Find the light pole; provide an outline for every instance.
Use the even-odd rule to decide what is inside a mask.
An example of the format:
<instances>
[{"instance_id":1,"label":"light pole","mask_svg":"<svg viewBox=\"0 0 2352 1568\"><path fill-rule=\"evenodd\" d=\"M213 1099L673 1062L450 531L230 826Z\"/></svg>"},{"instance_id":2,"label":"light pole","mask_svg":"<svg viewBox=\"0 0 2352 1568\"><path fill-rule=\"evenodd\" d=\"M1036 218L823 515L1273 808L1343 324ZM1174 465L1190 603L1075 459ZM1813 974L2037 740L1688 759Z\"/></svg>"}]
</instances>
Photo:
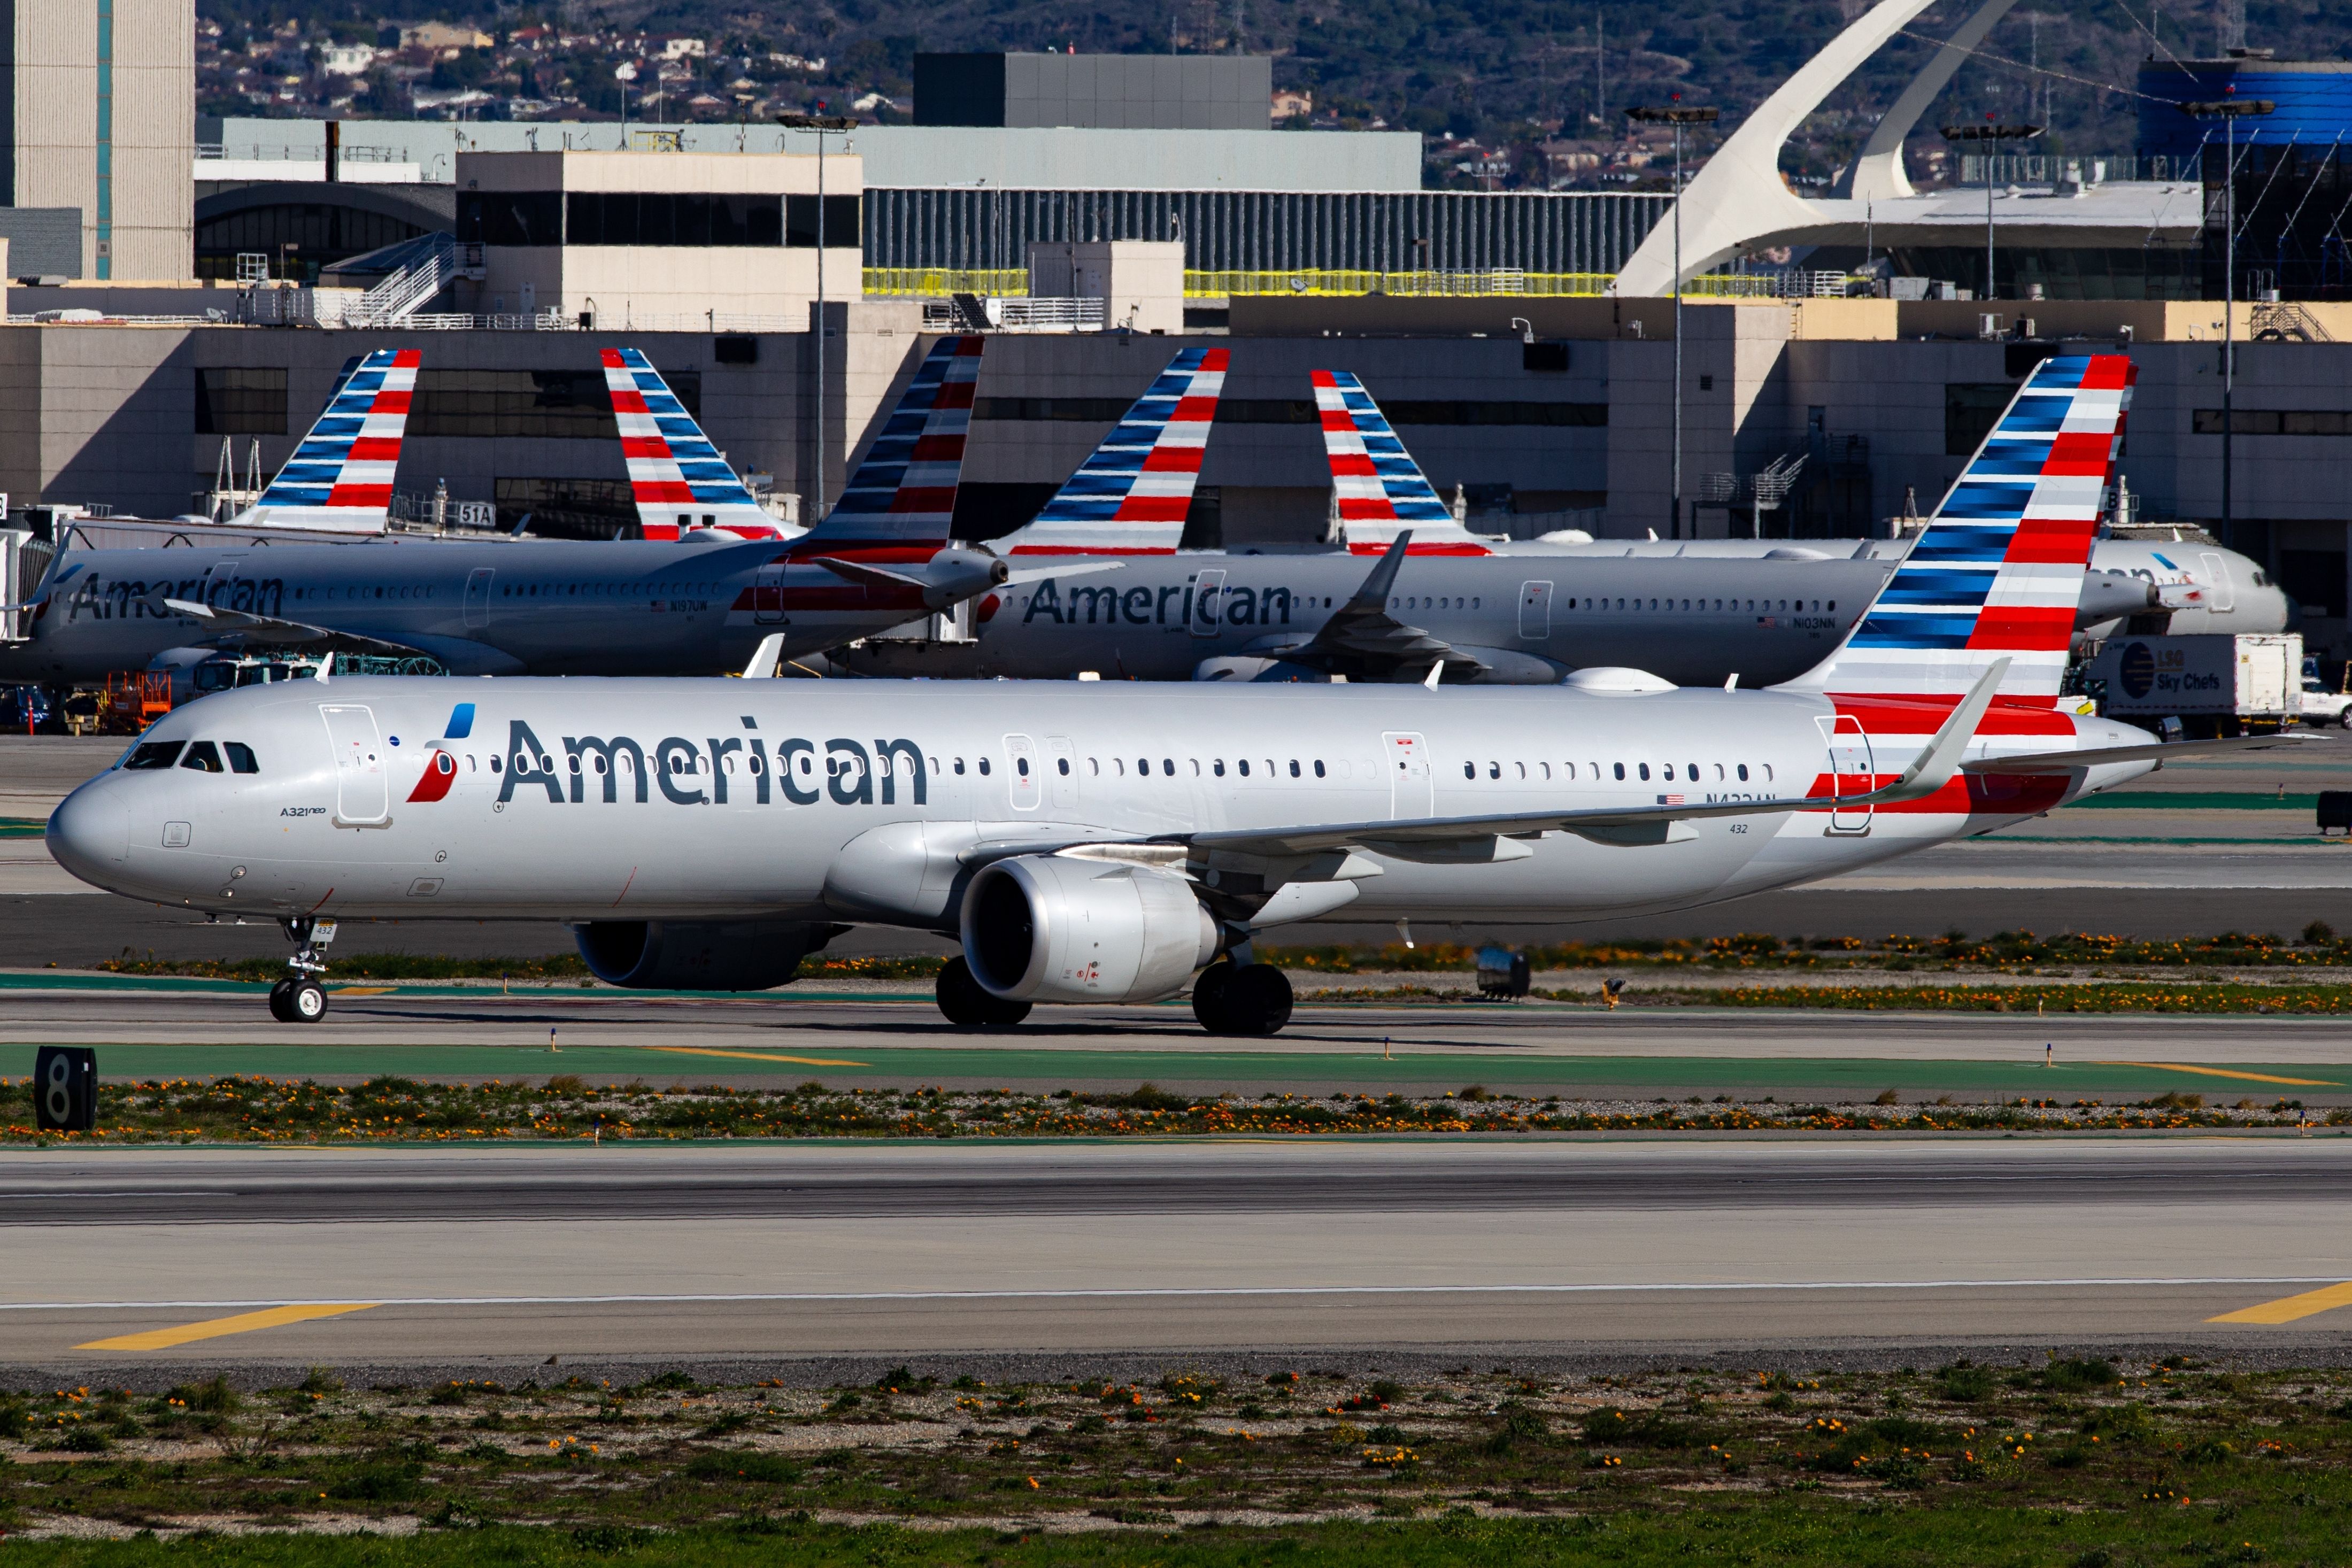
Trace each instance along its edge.
<instances>
[{"instance_id":1,"label":"light pole","mask_svg":"<svg viewBox=\"0 0 2352 1568\"><path fill-rule=\"evenodd\" d=\"M803 130L814 133L817 141L816 244L816 304L814 327L816 443L812 520L821 523L825 514L825 467L826 411L824 338L826 329L824 275L825 231L824 161L826 132L850 132L858 123L853 117L796 114L778 115L778 123L786 130ZM789 240L789 223L784 235Z\"/></svg>"},{"instance_id":2,"label":"light pole","mask_svg":"<svg viewBox=\"0 0 2352 1568\"><path fill-rule=\"evenodd\" d=\"M1989 300L1996 298L1993 156L2002 142L2028 141L2042 136L2045 127L2029 124L2006 125L1994 122L1989 113L1988 123L1979 126L1945 126L1940 131L1948 141L1976 144L1981 148L1985 162L1987 209L1986 270L1982 298Z\"/></svg>"},{"instance_id":3,"label":"light pole","mask_svg":"<svg viewBox=\"0 0 2352 1568\"><path fill-rule=\"evenodd\" d=\"M1671 123L1675 135L1675 198L1672 210L1674 259L1674 380L1670 517L1670 538L1681 539L1681 492L1683 431L1683 303L1682 231L1680 200L1683 192L1684 139L1686 125L1714 123L1720 114L1715 108L1682 108L1678 92L1672 95L1672 103L1666 108L1638 106L1627 109L1628 119L1640 123Z\"/></svg>"},{"instance_id":4,"label":"light pole","mask_svg":"<svg viewBox=\"0 0 2352 1568\"><path fill-rule=\"evenodd\" d=\"M2234 127L2240 119L2265 116L2275 111L2274 100L2228 98L2217 100L2183 102L2177 107L2195 118L2221 120L2225 128L2224 206L2225 248L2224 265L2225 312L2222 360L2222 464L2220 542L2224 549L2233 549L2234 243L2235 239L2234 196L2235 173Z\"/></svg>"}]
</instances>

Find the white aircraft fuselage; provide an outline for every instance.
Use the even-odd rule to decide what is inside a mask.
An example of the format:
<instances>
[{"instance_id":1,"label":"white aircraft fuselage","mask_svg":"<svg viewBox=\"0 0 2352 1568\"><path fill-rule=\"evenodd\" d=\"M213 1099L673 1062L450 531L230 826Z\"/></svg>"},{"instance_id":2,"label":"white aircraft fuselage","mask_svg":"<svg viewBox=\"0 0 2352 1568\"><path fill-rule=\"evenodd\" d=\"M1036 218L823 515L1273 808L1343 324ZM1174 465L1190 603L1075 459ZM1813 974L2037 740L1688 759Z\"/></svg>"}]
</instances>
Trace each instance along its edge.
<instances>
[{"instance_id":1,"label":"white aircraft fuselage","mask_svg":"<svg viewBox=\"0 0 2352 1568\"><path fill-rule=\"evenodd\" d=\"M1159 687L1146 702L1132 685L514 679L467 684L336 678L237 690L172 713L140 740L165 767L117 767L74 791L50 821L47 843L61 863L85 881L130 896L228 916L852 922L950 931L970 873L991 858L1097 842L1169 844L1216 831L1853 794L1892 779L1951 709L1874 702L1869 717L1912 737L1862 737L1833 699L1797 693L1694 690L1615 696L1556 688L1288 685ZM1555 922L1671 909L1816 879L2020 820L2149 769L2129 761L2042 778L1960 775L1933 797L1895 808L1700 819L1673 841L1623 847L1566 832L1494 840L1475 862L1371 852L1321 916ZM1979 731L1969 757L2142 744L2142 731L2043 709ZM257 771L197 771L181 743L247 747Z\"/></svg>"}]
</instances>

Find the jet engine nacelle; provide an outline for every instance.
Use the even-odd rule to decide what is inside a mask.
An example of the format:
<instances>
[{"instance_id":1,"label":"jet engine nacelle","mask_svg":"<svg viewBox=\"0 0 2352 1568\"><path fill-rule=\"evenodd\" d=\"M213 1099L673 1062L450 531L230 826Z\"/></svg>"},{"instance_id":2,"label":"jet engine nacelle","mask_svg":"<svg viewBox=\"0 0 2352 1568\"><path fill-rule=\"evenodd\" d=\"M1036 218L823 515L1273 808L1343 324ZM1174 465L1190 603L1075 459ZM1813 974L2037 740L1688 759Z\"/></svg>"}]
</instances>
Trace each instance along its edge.
<instances>
[{"instance_id":1,"label":"jet engine nacelle","mask_svg":"<svg viewBox=\"0 0 2352 1568\"><path fill-rule=\"evenodd\" d=\"M633 989L743 991L767 989L791 981L803 956L820 949L843 927L780 922L600 922L586 923L573 928L580 953L593 976L608 984Z\"/></svg>"},{"instance_id":2,"label":"jet engine nacelle","mask_svg":"<svg viewBox=\"0 0 2352 1568\"><path fill-rule=\"evenodd\" d=\"M1218 951L1218 928L1183 877L1153 868L1076 857L1028 855L994 862L974 875L961 906L961 929L964 956L974 977L988 992L1008 1000L1051 1002L1129 1002L1157 999L1175 993Z\"/></svg>"}]
</instances>

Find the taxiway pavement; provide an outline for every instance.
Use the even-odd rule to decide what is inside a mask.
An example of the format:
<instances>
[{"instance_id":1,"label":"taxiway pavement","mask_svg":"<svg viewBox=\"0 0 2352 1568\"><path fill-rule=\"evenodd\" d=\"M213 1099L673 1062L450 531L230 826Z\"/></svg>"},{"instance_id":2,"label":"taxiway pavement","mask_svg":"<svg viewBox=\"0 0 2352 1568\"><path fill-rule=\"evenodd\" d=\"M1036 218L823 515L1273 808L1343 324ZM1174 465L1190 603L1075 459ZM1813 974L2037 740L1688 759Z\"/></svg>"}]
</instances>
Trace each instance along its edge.
<instances>
[{"instance_id":1,"label":"taxiway pavement","mask_svg":"<svg viewBox=\"0 0 2352 1568\"><path fill-rule=\"evenodd\" d=\"M2352 1343L2352 1137L2295 1139L1610 1142L931 1145L360 1151L146 1150L0 1155L0 1243L35 1266L0 1275L0 1361L121 1379L153 1364L453 1365L678 1362L761 1369L810 1357L1230 1353L1286 1356L1319 1351L1773 1355L1829 1347L2201 1347L2336 1358Z\"/></svg>"}]
</instances>

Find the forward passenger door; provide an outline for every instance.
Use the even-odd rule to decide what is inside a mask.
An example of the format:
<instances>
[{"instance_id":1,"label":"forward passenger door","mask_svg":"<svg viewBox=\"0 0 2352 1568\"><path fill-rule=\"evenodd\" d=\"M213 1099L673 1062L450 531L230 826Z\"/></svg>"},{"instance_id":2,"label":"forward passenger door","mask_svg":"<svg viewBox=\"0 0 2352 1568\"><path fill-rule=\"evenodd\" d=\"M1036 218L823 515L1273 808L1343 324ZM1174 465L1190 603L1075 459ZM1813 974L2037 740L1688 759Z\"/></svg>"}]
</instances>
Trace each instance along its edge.
<instances>
[{"instance_id":1,"label":"forward passenger door","mask_svg":"<svg viewBox=\"0 0 2352 1568\"><path fill-rule=\"evenodd\" d=\"M1549 610L1554 584L1548 580L1530 580L1523 583L1519 594L1519 637L1528 640L1545 640L1549 635Z\"/></svg>"},{"instance_id":2,"label":"forward passenger door","mask_svg":"<svg viewBox=\"0 0 2352 1568\"><path fill-rule=\"evenodd\" d=\"M325 724L334 763L338 799L335 821L340 825L374 825L388 821L388 782L383 759L383 749L372 709L363 706L322 705L320 711Z\"/></svg>"}]
</instances>

